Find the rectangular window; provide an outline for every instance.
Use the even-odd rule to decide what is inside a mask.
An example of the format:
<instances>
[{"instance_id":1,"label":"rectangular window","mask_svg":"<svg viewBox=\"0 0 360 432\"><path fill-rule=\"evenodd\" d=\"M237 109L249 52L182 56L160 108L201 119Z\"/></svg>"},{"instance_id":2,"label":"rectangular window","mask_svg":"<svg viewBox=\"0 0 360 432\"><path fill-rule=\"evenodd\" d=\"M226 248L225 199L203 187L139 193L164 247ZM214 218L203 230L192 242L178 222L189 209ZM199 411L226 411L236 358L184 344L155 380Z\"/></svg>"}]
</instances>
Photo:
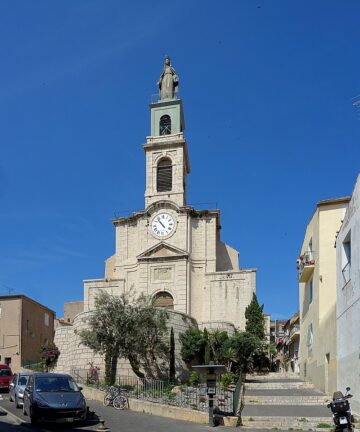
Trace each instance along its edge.
<instances>
[{"instance_id":1,"label":"rectangular window","mask_svg":"<svg viewBox=\"0 0 360 432\"><path fill-rule=\"evenodd\" d=\"M345 238L343 242L342 253L342 269L343 281L344 287L351 279L351 231L349 231Z\"/></svg>"},{"instance_id":2,"label":"rectangular window","mask_svg":"<svg viewBox=\"0 0 360 432\"><path fill-rule=\"evenodd\" d=\"M50 317L49 314L45 313L44 316L44 322L45 326L49 326L49 321Z\"/></svg>"},{"instance_id":3,"label":"rectangular window","mask_svg":"<svg viewBox=\"0 0 360 432\"><path fill-rule=\"evenodd\" d=\"M308 283L308 294L309 304L311 304L313 299L313 280L311 277L311 279Z\"/></svg>"},{"instance_id":4,"label":"rectangular window","mask_svg":"<svg viewBox=\"0 0 360 432\"><path fill-rule=\"evenodd\" d=\"M312 238L311 236L308 247L309 256L309 260L312 261L313 259L313 249Z\"/></svg>"},{"instance_id":5,"label":"rectangular window","mask_svg":"<svg viewBox=\"0 0 360 432\"><path fill-rule=\"evenodd\" d=\"M1 320L2 312L2 306L0 303L0 318Z\"/></svg>"}]
</instances>

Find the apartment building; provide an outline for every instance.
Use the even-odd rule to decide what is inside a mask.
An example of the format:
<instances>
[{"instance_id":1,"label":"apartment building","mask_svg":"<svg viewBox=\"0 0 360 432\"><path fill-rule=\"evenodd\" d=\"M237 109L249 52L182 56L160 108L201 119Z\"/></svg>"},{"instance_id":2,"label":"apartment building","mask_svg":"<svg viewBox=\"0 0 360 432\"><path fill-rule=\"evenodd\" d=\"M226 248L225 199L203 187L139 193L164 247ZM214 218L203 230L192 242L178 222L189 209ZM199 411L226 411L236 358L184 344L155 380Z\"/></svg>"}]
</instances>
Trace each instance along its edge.
<instances>
[{"instance_id":1,"label":"apartment building","mask_svg":"<svg viewBox=\"0 0 360 432\"><path fill-rule=\"evenodd\" d=\"M337 364L338 376L338 389L343 391L347 386L351 386L351 392L354 396L351 400L352 411L360 416L360 382L359 378L360 366L360 334L359 330L360 326L360 175L359 175L347 210L336 241L337 267L337 307L336 311L337 315L337 342L338 360Z\"/></svg>"},{"instance_id":2,"label":"apartment building","mask_svg":"<svg viewBox=\"0 0 360 432\"><path fill-rule=\"evenodd\" d=\"M10 365L14 372L18 371L24 362L35 363L40 360L39 350L41 346L53 341L54 333L54 324L55 312L39 303L24 295L8 295L4 296L0 296L0 363L4 363Z\"/></svg>"},{"instance_id":3,"label":"apartment building","mask_svg":"<svg viewBox=\"0 0 360 432\"><path fill-rule=\"evenodd\" d=\"M279 342L279 341L283 339L285 334L284 327L287 321L288 320L282 319L280 320L271 320L270 323L270 343L274 344L276 346Z\"/></svg>"},{"instance_id":4,"label":"apartment building","mask_svg":"<svg viewBox=\"0 0 360 432\"><path fill-rule=\"evenodd\" d=\"M286 365L286 370L290 372L299 373L299 355L300 333L300 325L299 312L296 312L285 324L284 329L285 333L284 344L284 358Z\"/></svg>"},{"instance_id":5,"label":"apartment building","mask_svg":"<svg viewBox=\"0 0 360 432\"><path fill-rule=\"evenodd\" d=\"M300 375L303 379L310 380L317 387L327 393L331 393L337 389L337 359L336 296L336 250L334 246L336 234L339 230L351 197L342 197L318 202L315 210L307 226L299 257L297 261L299 285L300 309Z\"/></svg>"}]
</instances>

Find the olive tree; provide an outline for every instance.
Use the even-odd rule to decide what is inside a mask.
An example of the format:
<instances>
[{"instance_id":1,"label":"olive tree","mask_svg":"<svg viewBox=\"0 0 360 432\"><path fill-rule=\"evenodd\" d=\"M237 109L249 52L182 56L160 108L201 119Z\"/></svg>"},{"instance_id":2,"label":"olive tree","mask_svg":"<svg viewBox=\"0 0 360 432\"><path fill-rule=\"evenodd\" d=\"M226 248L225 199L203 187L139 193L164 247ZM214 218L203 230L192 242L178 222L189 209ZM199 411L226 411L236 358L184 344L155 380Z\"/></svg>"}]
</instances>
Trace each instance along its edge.
<instances>
[{"instance_id":1,"label":"olive tree","mask_svg":"<svg viewBox=\"0 0 360 432\"><path fill-rule=\"evenodd\" d=\"M166 323L168 316L166 311L154 308L145 296L135 297L131 291L118 296L114 296L107 293L99 293L95 300L95 308L90 317L87 329L83 330L79 333L82 343L96 352L105 355L105 379L108 384L113 384L115 379L117 358L124 358L128 360L134 373L141 378L153 378L162 377L166 372L169 352L165 337L167 333Z\"/></svg>"}]
</instances>

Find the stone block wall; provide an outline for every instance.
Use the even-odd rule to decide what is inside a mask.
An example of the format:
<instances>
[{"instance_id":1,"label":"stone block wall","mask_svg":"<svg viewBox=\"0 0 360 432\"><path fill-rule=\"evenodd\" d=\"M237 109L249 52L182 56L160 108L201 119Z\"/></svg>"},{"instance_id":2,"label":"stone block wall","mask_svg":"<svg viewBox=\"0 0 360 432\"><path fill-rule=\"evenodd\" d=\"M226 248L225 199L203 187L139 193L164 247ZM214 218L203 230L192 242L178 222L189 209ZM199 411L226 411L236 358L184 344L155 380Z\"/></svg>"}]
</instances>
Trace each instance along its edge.
<instances>
[{"instance_id":1,"label":"stone block wall","mask_svg":"<svg viewBox=\"0 0 360 432\"><path fill-rule=\"evenodd\" d=\"M204 305L202 321L227 321L231 322L240 330L245 330L245 310L251 301L253 293L256 291L256 270L243 270L238 272L221 272L211 273L206 275L206 284L204 292Z\"/></svg>"},{"instance_id":2,"label":"stone block wall","mask_svg":"<svg viewBox=\"0 0 360 432\"><path fill-rule=\"evenodd\" d=\"M84 377L89 367L89 362L94 362L95 365L100 367L100 375L103 375L105 369L104 358L102 355L96 354L88 347L82 345L79 333L82 330L87 328L91 312L84 312L77 315L74 320L73 326L60 327L56 328L54 341L60 351L60 355L54 372L63 373L68 373L74 375L79 374ZM181 345L179 337L181 333L183 333L190 327L197 327L197 323L195 319L181 312L169 310L168 328L170 333L171 326L174 330L175 344L176 372L178 377L182 378L187 375L187 368L180 355ZM117 374L120 376L135 376L128 361L123 359L119 359L117 367Z\"/></svg>"},{"instance_id":3,"label":"stone block wall","mask_svg":"<svg viewBox=\"0 0 360 432\"><path fill-rule=\"evenodd\" d=\"M229 336L232 336L235 332L236 329L233 323L222 321L205 321L201 322L198 322L198 326L200 330L204 330L205 328L209 331L214 330L218 330L227 332Z\"/></svg>"}]
</instances>

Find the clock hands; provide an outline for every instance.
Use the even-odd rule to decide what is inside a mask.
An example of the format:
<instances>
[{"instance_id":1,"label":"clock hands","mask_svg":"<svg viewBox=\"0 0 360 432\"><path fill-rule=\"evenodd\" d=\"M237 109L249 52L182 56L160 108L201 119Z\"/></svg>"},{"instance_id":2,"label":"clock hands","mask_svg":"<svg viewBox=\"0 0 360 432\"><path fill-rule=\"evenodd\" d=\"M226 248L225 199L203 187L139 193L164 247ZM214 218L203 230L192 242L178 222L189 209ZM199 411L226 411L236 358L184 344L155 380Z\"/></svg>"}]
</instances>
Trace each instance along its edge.
<instances>
[{"instance_id":1,"label":"clock hands","mask_svg":"<svg viewBox=\"0 0 360 432\"><path fill-rule=\"evenodd\" d=\"M161 221L160 218L157 219L158 221L165 230L165 227Z\"/></svg>"},{"instance_id":2,"label":"clock hands","mask_svg":"<svg viewBox=\"0 0 360 432\"><path fill-rule=\"evenodd\" d=\"M152 230L153 234L162 238L171 234L174 230L174 222L173 217L166 213L161 213L154 217L154 218L152 222Z\"/></svg>"}]
</instances>

